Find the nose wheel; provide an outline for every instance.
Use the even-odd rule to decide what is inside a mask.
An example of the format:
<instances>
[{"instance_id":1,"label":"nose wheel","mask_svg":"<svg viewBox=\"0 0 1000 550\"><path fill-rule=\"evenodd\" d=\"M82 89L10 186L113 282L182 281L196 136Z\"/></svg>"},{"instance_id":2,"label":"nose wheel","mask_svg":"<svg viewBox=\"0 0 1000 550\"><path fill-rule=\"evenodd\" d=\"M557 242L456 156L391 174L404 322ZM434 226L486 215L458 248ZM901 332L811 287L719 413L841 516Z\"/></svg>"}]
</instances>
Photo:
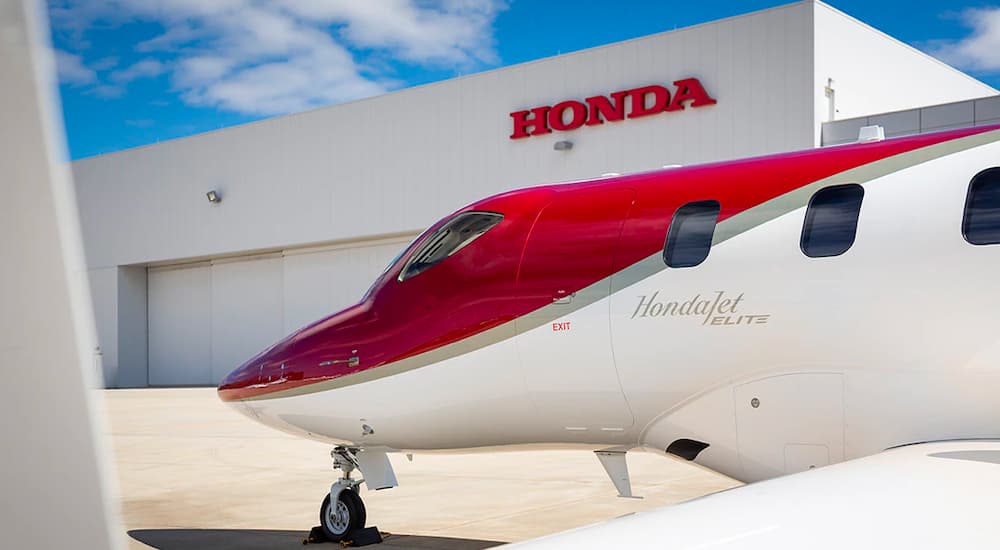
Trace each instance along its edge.
<instances>
[{"instance_id":1,"label":"nose wheel","mask_svg":"<svg viewBox=\"0 0 1000 550\"><path fill-rule=\"evenodd\" d=\"M343 476L331 486L331 490L325 497L320 508L320 524L328 540L335 542L341 541L353 531L364 528L366 520L366 510L363 502L358 493L358 489L363 480L351 478L351 472L359 466L356 454L357 450L343 447L336 447L331 453L334 468L343 470Z\"/></svg>"},{"instance_id":2,"label":"nose wheel","mask_svg":"<svg viewBox=\"0 0 1000 550\"><path fill-rule=\"evenodd\" d=\"M331 506L331 497L328 493L321 504L320 513L320 524L325 534L330 541L337 542L342 540L351 532L364 527L366 520L366 511L363 501L357 493L350 489L340 491L335 504Z\"/></svg>"}]
</instances>

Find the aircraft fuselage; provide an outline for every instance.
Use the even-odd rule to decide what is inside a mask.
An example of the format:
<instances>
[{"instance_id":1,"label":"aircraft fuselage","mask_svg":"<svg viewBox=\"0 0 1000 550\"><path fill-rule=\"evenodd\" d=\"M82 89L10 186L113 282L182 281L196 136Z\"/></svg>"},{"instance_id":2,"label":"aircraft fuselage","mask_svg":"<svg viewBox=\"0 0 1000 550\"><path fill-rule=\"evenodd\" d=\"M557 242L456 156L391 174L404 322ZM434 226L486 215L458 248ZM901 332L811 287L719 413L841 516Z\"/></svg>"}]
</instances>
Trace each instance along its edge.
<instances>
[{"instance_id":1,"label":"aircraft fuselage","mask_svg":"<svg viewBox=\"0 0 1000 550\"><path fill-rule=\"evenodd\" d=\"M943 439L1000 437L1000 336L1000 295L993 280L1000 269L1000 246L976 244L966 232L971 181L1000 162L1000 127L970 129L514 191L479 201L432 226L391 265L358 304L296 332L238 368L220 385L220 396L247 415L281 430L337 444L398 450L449 450L518 445L647 448L663 451L681 439L705 444L695 461L747 482L863 456L902 444Z\"/></svg>"}]
</instances>

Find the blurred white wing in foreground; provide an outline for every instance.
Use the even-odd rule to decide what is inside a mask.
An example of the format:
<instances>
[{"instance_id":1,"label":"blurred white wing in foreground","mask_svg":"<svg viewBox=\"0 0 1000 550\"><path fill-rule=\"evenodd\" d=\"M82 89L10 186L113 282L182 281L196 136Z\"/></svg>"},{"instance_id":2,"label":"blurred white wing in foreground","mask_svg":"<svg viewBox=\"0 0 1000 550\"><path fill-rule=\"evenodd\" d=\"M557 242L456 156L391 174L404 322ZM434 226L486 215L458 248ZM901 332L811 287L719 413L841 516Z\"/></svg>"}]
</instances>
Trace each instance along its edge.
<instances>
[{"instance_id":1,"label":"blurred white wing in foreground","mask_svg":"<svg viewBox=\"0 0 1000 550\"><path fill-rule=\"evenodd\" d=\"M0 485L5 503L0 525L2 548L119 548L121 540L114 533L117 517L108 501L105 448L99 435L104 432L93 389L95 374L90 356L94 345L94 326L84 274L77 214L54 93L54 71L42 4L33 0L0 1L0 184L0 258L0 349L3 359L0 401L4 420L0 429Z\"/></svg>"},{"instance_id":2,"label":"blurred white wing in foreground","mask_svg":"<svg viewBox=\"0 0 1000 550\"><path fill-rule=\"evenodd\" d=\"M736 488L681 504L611 520L607 522L515 545L517 549L570 548L748 549L757 550L844 548L994 548L1000 540L1000 524L995 520L1000 500L1000 441L959 441L913 445L831 466Z\"/></svg>"}]
</instances>

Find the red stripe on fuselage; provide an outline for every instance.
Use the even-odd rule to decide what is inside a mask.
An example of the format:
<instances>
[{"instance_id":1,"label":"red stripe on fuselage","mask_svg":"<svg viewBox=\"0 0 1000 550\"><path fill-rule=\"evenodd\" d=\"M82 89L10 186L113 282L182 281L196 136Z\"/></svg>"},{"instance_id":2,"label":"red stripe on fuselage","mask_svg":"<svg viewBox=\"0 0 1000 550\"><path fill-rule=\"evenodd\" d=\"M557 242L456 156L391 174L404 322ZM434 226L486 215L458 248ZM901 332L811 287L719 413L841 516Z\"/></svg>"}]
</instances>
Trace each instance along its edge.
<instances>
[{"instance_id":1,"label":"red stripe on fuselage","mask_svg":"<svg viewBox=\"0 0 1000 550\"><path fill-rule=\"evenodd\" d=\"M427 235L439 228L450 216L431 227L375 284L361 303L317 322L285 338L232 373L218 389L225 402L258 396L334 379L409 358L493 328L552 303L552 296L538 290L538 276L551 278L551 288L573 293L662 250L666 230L675 209L685 203L713 198L721 203L720 222L781 195L835 174L899 154L970 135L998 129L995 125L864 144L849 145L575 183L545 186L509 192L480 201L460 211L477 210L503 213L504 220L470 245L421 274L399 283L398 276L408 257ZM532 246L541 242L542 249L570 248L593 264L565 267L557 254L545 266L545 256L534 257L533 289L518 285L518 272L529 234L543 209L559 196L560 210L554 225L547 225L544 234L532 234ZM610 261L606 238L594 239L591 230L595 228L594 192L615 196L614 190L632 190L635 194L631 206L613 206L626 221L617 225L603 222L601 231L620 231L621 237ZM581 201L578 209L566 208L576 196ZM588 254L588 246L601 248L601 254ZM360 359L355 367L347 362L352 356Z\"/></svg>"}]
</instances>

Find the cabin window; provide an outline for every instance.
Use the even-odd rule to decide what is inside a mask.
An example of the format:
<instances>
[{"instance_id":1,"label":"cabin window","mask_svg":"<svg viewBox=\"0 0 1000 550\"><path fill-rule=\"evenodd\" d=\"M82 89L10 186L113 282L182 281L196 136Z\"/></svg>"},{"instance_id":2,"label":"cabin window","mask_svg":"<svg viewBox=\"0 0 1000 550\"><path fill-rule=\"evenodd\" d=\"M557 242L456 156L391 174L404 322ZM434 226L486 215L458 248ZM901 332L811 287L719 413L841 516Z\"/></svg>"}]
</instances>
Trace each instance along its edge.
<instances>
[{"instance_id":1,"label":"cabin window","mask_svg":"<svg viewBox=\"0 0 1000 550\"><path fill-rule=\"evenodd\" d=\"M487 212L466 212L456 216L424 240L412 255L401 271L398 280L404 281L423 272L457 252L498 224L503 218L502 214Z\"/></svg>"},{"instance_id":2,"label":"cabin window","mask_svg":"<svg viewBox=\"0 0 1000 550\"><path fill-rule=\"evenodd\" d=\"M669 227L664 247L663 258L667 266L676 268L691 267L698 265L706 259L709 253L712 242L714 231L720 212L720 203L715 200L707 200L688 203L680 207L675 213Z\"/></svg>"},{"instance_id":3,"label":"cabin window","mask_svg":"<svg viewBox=\"0 0 1000 550\"><path fill-rule=\"evenodd\" d=\"M972 180L969 187L963 219L962 231L965 238L969 243L976 245L995 244L1000 243L1000 168L994 167L985 170L976 175Z\"/></svg>"},{"instance_id":4,"label":"cabin window","mask_svg":"<svg viewBox=\"0 0 1000 550\"><path fill-rule=\"evenodd\" d=\"M848 184L828 187L820 190L813 195L808 206L801 235L800 248L807 257L827 257L840 255L849 250L855 241L858 220L864 192L863 186L855 184Z\"/></svg>"}]
</instances>

